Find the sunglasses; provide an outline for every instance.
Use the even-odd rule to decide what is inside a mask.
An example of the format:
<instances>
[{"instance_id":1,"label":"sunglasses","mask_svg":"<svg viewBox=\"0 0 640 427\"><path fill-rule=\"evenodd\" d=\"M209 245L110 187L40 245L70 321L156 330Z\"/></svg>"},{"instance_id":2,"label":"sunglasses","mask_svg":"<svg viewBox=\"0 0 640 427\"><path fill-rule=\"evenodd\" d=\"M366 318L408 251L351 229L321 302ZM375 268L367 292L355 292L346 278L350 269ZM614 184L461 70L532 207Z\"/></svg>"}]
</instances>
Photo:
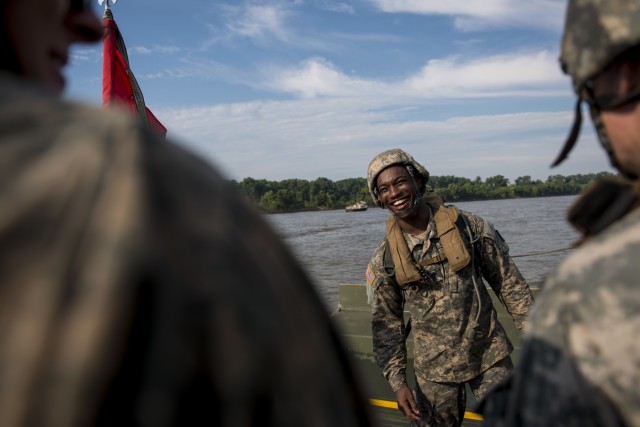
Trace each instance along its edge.
<instances>
[{"instance_id":1,"label":"sunglasses","mask_svg":"<svg viewBox=\"0 0 640 427\"><path fill-rule=\"evenodd\" d=\"M629 104L635 103L640 100L640 49L636 48L632 48L617 56L608 67L592 80L585 83L586 95L586 99L592 106L601 111L614 110Z\"/></svg>"},{"instance_id":2,"label":"sunglasses","mask_svg":"<svg viewBox=\"0 0 640 427\"><path fill-rule=\"evenodd\" d=\"M621 107L627 104L638 102L640 99L640 85L623 95L609 95L595 96L592 89L590 92L590 99L586 100L589 102L599 110L602 111L613 110Z\"/></svg>"}]
</instances>

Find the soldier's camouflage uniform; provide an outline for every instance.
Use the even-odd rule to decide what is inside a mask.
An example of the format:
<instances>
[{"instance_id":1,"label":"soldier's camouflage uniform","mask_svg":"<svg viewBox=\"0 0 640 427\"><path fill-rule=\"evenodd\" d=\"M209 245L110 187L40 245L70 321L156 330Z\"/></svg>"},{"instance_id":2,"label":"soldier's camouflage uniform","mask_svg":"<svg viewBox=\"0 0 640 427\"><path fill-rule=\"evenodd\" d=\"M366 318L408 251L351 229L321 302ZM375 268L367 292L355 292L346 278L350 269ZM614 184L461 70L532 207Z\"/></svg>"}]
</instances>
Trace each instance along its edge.
<instances>
[{"instance_id":1,"label":"soldier's camouflage uniform","mask_svg":"<svg viewBox=\"0 0 640 427\"><path fill-rule=\"evenodd\" d=\"M384 268L385 240L375 251L370 266L373 273L372 328L374 349L378 365L395 392L407 384L406 372L407 358L403 310L410 312L414 347L414 367L419 387L426 393L430 382L447 383L466 383L510 355L513 347L498 319L490 297L482 281L483 276L503 302L518 328L522 328L532 297L530 289L508 253L508 246L490 223L469 212L461 212L467 219L474 240L473 263L455 274L447 262L425 266L433 280L411 283L403 290L398 286L393 277L386 274ZM415 262L444 253L437 236L432 214L424 241L403 232ZM481 305L478 301L471 274L476 274ZM491 384L486 383L475 390L481 396ZM469 235L463 230L462 235L469 249ZM480 304L481 308L476 327L475 319ZM453 400L452 405L464 405L464 399L460 403ZM424 418L425 408L421 408Z\"/></svg>"},{"instance_id":2,"label":"soldier's camouflage uniform","mask_svg":"<svg viewBox=\"0 0 640 427\"><path fill-rule=\"evenodd\" d=\"M532 310L519 361L512 378L492 393L483 404L486 426L640 426L640 341L637 336L640 329L640 210L636 209L572 253L546 281L544 289Z\"/></svg>"},{"instance_id":3,"label":"soldier's camouflage uniform","mask_svg":"<svg viewBox=\"0 0 640 427\"><path fill-rule=\"evenodd\" d=\"M569 220L584 236L581 246L565 259L547 281L531 314L529 326L525 334L519 363L510 379L490 393L481 405L486 426L558 426L640 426L640 209L640 185L636 176L631 182L616 178L599 179L569 210ZM637 63L640 44L640 2L636 0L569 0L560 57L563 71L571 76L577 99L574 126L556 162L560 163L567 157L577 139L581 123L581 103L586 100L599 141L613 164L625 175L630 176L618 162L617 156L636 156L640 146L631 123L638 108L637 78L632 76L616 81L614 73L605 78L605 85L623 90L606 99L603 107L601 98L596 102L592 79L615 62L612 70L623 68L621 54L625 63ZM614 154L602 116L605 107L619 118L625 118L621 125L629 124L625 148Z\"/></svg>"},{"instance_id":4,"label":"soldier's camouflage uniform","mask_svg":"<svg viewBox=\"0 0 640 427\"><path fill-rule=\"evenodd\" d=\"M119 114L42 96L22 87L16 80L0 74L0 332L0 423L3 427L160 426L369 426L368 408L334 328L307 277L266 223L234 192L229 184L207 164L175 145L151 134Z\"/></svg>"}]
</instances>

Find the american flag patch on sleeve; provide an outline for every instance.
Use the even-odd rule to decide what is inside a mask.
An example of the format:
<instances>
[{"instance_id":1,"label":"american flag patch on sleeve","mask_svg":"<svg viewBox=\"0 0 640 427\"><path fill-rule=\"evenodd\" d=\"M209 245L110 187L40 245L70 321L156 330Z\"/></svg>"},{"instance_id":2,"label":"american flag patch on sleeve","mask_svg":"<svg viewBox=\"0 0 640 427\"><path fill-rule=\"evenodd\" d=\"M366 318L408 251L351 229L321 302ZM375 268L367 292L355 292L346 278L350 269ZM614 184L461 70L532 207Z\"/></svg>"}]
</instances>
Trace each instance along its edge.
<instances>
[{"instance_id":1,"label":"american flag patch on sleeve","mask_svg":"<svg viewBox=\"0 0 640 427\"><path fill-rule=\"evenodd\" d=\"M371 263L370 265L369 263L365 274L368 285L371 286L376 278L376 276L372 269Z\"/></svg>"}]
</instances>

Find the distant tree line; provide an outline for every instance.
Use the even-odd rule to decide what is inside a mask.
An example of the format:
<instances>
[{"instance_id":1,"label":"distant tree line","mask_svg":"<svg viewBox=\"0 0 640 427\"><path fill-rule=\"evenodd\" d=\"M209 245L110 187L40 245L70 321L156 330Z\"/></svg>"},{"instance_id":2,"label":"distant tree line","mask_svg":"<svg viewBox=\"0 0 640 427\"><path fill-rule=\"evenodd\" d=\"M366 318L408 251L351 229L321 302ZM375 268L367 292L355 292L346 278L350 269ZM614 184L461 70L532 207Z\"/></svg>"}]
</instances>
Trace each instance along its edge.
<instances>
[{"instance_id":1,"label":"distant tree line","mask_svg":"<svg viewBox=\"0 0 640 427\"><path fill-rule=\"evenodd\" d=\"M372 205L365 178L351 178L335 181L322 177L312 181L300 179L289 179L281 181L270 181L248 177L239 182L233 180L232 184L263 212L269 213L290 212L310 210L320 210L343 209L348 205L363 200ZM489 177L484 180L477 176L474 180L453 176L432 176L428 184L448 202L554 196L579 194L589 183L600 177L614 175L608 172L599 173L581 174L567 176L551 175L545 181L534 180L529 176L518 177L512 185L508 179L501 175Z\"/></svg>"}]
</instances>

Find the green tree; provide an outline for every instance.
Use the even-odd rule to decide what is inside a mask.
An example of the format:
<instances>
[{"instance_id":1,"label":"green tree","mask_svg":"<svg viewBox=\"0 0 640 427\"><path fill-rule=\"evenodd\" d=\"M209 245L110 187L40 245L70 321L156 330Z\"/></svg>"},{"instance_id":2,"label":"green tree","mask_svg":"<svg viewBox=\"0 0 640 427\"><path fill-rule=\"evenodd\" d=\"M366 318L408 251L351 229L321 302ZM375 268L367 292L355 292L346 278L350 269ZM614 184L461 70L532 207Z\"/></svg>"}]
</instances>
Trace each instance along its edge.
<instances>
[{"instance_id":1,"label":"green tree","mask_svg":"<svg viewBox=\"0 0 640 427\"><path fill-rule=\"evenodd\" d=\"M493 189L501 187L507 187L509 184L509 180L503 176L501 175L497 175L495 176L486 178L485 183L486 184L488 188Z\"/></svg>"},{"instance_id":2,"label":"green tree","mask_svg":"<svg viewBox=\"0 0 640 427\"><path fill-rule=\"evenodd\" d=\"M349 178L334 182L325 177L321 177L313 181L298 179L289 179L278 182L246 178L240 182L230 181L232 185L262 210L266 212L277 212L296 211L304 209L341 209L360 200L371 201L365 178ZM525 197L533 197L577 194L597 178L614 175L608 172L581 174L567 176L551 175L545 181L533 180L529 175L516 178L513 185L509 185L509 180L501 175L489 176L484 182L479 176L472 180L467 178L448 175L431 177L429 185L448 202Z\"/></svg>"}]
</instances>

